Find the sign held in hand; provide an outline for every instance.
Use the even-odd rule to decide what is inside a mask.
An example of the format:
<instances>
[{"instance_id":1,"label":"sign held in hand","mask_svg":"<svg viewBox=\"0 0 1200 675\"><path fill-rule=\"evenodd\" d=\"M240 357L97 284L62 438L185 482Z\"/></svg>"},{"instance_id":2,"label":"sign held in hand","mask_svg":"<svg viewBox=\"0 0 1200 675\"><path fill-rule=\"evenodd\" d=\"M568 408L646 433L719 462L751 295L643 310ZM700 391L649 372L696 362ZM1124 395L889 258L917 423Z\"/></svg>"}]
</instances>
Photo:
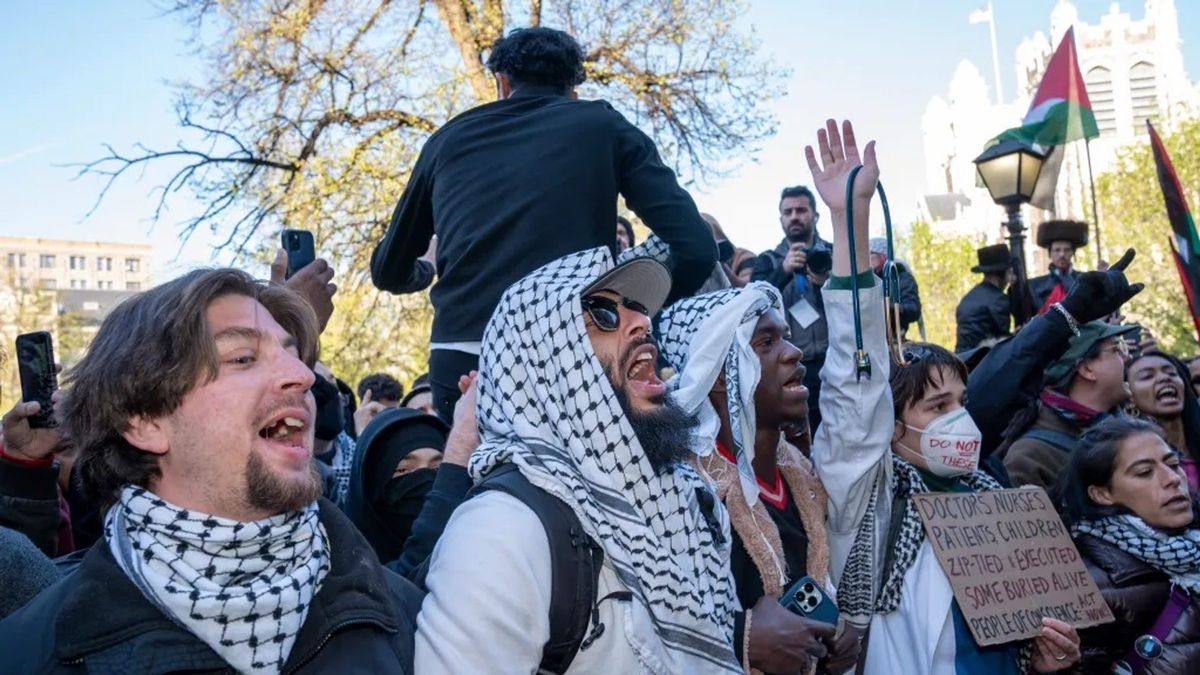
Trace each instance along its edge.
<instances>
[{"instance_id":1,"label":"sign held in hand","mask_svg":"<svg viewBox=\"0 0 1200 675\"><path fill-rule=\"evenodd\" d=\"M925 493L912 496L938 560L949 579L956 599L977 644L983 646L1036 637L1041 633L1041 618L1048 616L1081 628L1114 621L1112 614L1083 564L1067 530L1043 489L1035 487L968 493Z\"/></svg>"}]
</instances>

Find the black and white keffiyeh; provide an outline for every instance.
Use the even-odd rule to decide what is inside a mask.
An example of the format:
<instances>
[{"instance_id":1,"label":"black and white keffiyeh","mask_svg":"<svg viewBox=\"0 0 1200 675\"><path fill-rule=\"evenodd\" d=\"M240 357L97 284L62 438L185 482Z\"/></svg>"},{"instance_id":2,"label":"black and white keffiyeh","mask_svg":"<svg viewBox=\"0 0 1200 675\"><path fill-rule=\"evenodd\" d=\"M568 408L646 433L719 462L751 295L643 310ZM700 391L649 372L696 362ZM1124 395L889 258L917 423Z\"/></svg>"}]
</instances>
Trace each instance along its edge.
<instances>
[{"instance_id":1,"label":"black and white keffiyeh","mask_svg":"<svg viewBox=\"0 0 1200 675\"><path fill-rule=\"evenodd\" d=\"M730 427L741 487L748 506L757 503L759 490L753 467L756 422L754 406L754 394L761 376L761 362L751 345L751 339L759 318L773 308L783 314L782 299L777 289L769 284L757 282L740 289L728 289L681 300L664 310L656 326L663 357L677 373L667 382L676 400L687 412L699 414L700 424L694 435L693 450L703 457L712 452L720 429L720 417L709 400L709 394L721 373L725 374Z\"/></svg>"},{"instance_id":2,"label":"black and white keffiyeh","mask_svg":"<svg viewBox=\"0 0 1200 675\"><path fill-rule=\"evenodd\" d=\"M1077 523L1072 528L1073 534L1087 534L1105 541L1167 575L1173 583L1192 593L1200 593L1200 529L1187 528L1182 534L1172 535L1157 530L1135 515L1127 514Z\"/></svg>"},{"instance_id":3,"label":"black and white keffiyeh","mask_svg":"<svg viewBox=\"0 0 1200 675\"><path fill-rule=\"evenodd\" d=\"M603 547L607 561L637 603L619 630L627 638L645 673L741 672L732 644L733 615L738 607L729 565L729 528L727 514L696 469L682 463L666 473L657 473L647 459L587 335L580 300L581 290L613 266L608 249L598 248L569 255L536 270L507 289L484 333L478 386L478 423L483 443L471 457L469 471L477 482L499 464L514 463L530 482L560 499L574 510L588 535ZM704 491L721 527L720 544L708 527L700 503Z\"/></svg>"},{"instance_id":4,"label":"black and white keffiyeh","mask_svg":"<svg viewBox=\"0 0 1200 675\"><path fill-rule=\"evenodd\" d=\"M885 496L904 509L891 553L891 563L888 569L880 569L885 561L876 559L876 522L878 518L879 484L875 485L866 512L857 532L839 584L837 596L840 612L850 623L861 628L868 626L874 613L888 614L898 609L905 575L912 566L925 539L925 532L912 499L912 495L930 491L916 467L892 453L891 460L892 493ZM993 477L981 471L975 471L959 478L974 492L1003 489ZM878 471L876 481L888 480L886 471Z\"/></svg>"},{"instance_id":5,"label":"black and white keffiyeh","mask_svg":"<svg viewBox=\"0 0 1200 675\"><path fill-rule=\"evenodd\" d=\"M673 269L670 246L656 235L651 234L642 243L621 252L617 257L617 264L622 264L634 258L651 258L661 263L669 268ZM718 262L714 267L707 280L693 295L699 295L731 288L731 284L723 269L722 264Z\"/></svg>"},{"instance_id":6,"label":"black and white keffiyeh","mask_svg":"<svg viewBox=\"0 0 1200 675\"><path fill-rule=\"evenodd\" d=\"M670 266L670 248L668 244L656 235L650 234L642 243L621 252L617 257L617 264L622 264L632 259L645 257L653 259L665 265Z\"/></svg>"},{"instance_id":7,"label":"black and white keffiyeh","mask_svg":"<svg viewBox=\"0 0 1200 675\"><path fill-rule=\"evenodd\" d=\"M326 533L319 519L316 501L299 511L245 523L188 511L167 502L145 488L126 486L105 519L105 536L117 564L146 597L167 616L203 641L240 673L278 673L283 669L312 601L330 567Z\"/></svg>"}]
</instances>

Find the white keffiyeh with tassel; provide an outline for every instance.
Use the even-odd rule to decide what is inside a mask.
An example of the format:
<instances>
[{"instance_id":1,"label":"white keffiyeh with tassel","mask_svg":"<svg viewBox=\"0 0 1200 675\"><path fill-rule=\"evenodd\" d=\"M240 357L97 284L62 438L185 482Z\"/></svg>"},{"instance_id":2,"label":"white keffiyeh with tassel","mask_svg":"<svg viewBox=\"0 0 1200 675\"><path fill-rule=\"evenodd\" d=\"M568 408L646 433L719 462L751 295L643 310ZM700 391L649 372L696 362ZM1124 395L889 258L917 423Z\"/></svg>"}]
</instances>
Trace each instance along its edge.
<instances>
[{"instance_id":1,"label":"white keffiyeh with tassel","mask_svg":"<svg viewBox=\"0 0 1200 675\"><path fill-rule=\"evenodd\" d=\"M772 309L783 313L782 299L778 291L769 284L757 282L740 289L728 289L681 300L664 310L656 326L664 359L678 372L668 383L676 400L687 412L698 414L701 422L696 432L692 448L703 457L713 451L720 428L720 417L709 400L709 394L720 374L724 373L728 401L730 428L741 486L747 505L752 506L757 502L759 490L753 467L756 422L753 398L761 376L761 363L751 344L751 338L760 317Z\"/></svg>"}]
</instances>

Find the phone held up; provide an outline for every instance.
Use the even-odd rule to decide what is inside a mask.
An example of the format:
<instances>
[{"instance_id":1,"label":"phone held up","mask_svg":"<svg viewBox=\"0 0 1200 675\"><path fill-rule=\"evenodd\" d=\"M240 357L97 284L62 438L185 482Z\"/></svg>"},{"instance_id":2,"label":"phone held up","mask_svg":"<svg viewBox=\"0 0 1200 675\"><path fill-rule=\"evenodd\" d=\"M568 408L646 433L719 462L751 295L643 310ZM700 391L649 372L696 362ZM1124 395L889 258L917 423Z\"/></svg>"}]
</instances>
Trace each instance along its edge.
<instances>
[{"instance_id":1,"label":"phone held up","mask_svg":"<svg viewBox=\"0 0 1200 675\"><path fill-rule=\"evenodd\" d=\"M55 426L51 396L58 387L52 339L50 333L42 331L17 335L16 345L23 402L37 401L40 405L40 412L35 416L28 418L28 422L31 428L49 428Z\"/></svg>"},{"instance_id":2,"label":"phone held up","mask_svg":"<svg viewBox=\"0 0 1200 675\"><path fill-rule=\"evenodd\" d=\"M794 583L787 589L780 600L780 604L793 613L806 618L834 625L837 624L839 614L835 602L824 591L819 583L809 576L805 576Z\"/></svg>"},{"instance_id":3,"label":"phone held up","mask_svg":"<svg viewBox=\"0 0 1200 675\"><path fill-rule=\"evenodd\" d=\"M284 229L282 233L282 245L287 254L287 268L285 278L289 278L295 273L315 260L315 252L314 239L312 233L306 230L290 229Z\"/></svg>"}]
</instances>

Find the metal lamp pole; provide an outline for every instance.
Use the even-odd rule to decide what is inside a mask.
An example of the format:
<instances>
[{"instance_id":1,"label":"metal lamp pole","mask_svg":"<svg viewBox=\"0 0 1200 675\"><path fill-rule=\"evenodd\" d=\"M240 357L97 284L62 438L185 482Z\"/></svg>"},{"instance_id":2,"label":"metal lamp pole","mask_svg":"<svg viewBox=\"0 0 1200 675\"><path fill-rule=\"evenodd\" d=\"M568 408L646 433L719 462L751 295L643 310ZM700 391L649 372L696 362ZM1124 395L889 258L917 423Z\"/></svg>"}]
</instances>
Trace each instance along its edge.
<instances>
[{"instance_id":1,"label":"metal lamp pole","mask_svg":"<svg viewBox=\"0 0 1200 675\"><path fill-rule=\"evenodd\" d=\"M1025 233L1026 229L1021 216L1021 202L1006 204L1007 220L1004 224L1009 234L1009 246L1012 257L1015 276L1011 297L1012 312L1018 326L1022 326L1033 317L1032 297L1028 288L1028 279L1025 266Z\"/></svg>"}]
</instances>

